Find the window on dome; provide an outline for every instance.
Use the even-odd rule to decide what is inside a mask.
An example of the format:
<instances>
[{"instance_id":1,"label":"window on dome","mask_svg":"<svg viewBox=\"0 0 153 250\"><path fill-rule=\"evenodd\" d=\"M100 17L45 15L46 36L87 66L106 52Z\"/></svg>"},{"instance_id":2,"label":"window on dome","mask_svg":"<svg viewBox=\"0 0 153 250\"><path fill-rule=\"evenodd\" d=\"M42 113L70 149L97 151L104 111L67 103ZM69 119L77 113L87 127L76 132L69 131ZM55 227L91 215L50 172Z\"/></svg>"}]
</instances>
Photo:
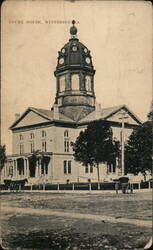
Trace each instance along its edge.
<instances>
[{"instance_id":1,"label":"window on dome","mask_svg":"<svg viewBox=\"0 0 153 250\"><path fill-rule=\"evenodd\" d=\"M65 75L61 76L59 78L59 88L60 92L61 92L65 91Z\"/></svg>"},{"instance_id":2,"label":"window on dome","mask_svg":"<svg viewBox=\"0 0 153 250\"><path fill-rule=\"evenodd\" d=\"M85 83L86 89L87 91L91 91L91 77L90 76L86 76L85 79Z\"/></svg>"},{"instance_id":3,"label":"window on dome","mask_svg":"<svg viewBox=\"0 0 153 250\"><path fill-rule=\"evenodd\" d=\"M71 84L72 90L79 90L79 75L77 74L73 74L71 77Z\"/></svg>"}]
</instances>

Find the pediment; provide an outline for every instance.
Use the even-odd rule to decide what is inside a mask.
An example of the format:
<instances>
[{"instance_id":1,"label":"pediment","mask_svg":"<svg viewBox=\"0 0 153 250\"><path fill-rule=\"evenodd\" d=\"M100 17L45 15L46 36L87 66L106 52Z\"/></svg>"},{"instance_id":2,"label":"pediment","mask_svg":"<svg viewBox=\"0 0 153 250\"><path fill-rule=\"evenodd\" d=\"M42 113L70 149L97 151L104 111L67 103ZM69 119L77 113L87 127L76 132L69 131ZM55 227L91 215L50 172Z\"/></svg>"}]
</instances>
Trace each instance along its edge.
<instances>
[{"instance_id":1,"label":"pediment","mask_svg":"<svg viewBox=\"0 0 153 250\"><path fill-rule=\"evenodd\" d=\"M122 116L124 117L124 122L132 125L140 125L140 122L138 122L137 118L132 114L131 113L128 109L126 111L125 108L123 108L121 109L114 114L110 115L107 119L107 120L116 122L120 122L120 124L122 120ZM121 115L123 114L121 113L125 113L125 115Z\"/></svg>"},{"instance_id":2,"label":"pediment","mask_svg":"<svg viewBox=\"0 0 153 250\"><path fill-rule=\"evenodd\" d=\"M49 121L50 120L46 118L37 113L36 113L32 110L28 110L11 126L11 129L23 127L28 126L39 124L41 124Z\"/></svg>"}]
</instances>

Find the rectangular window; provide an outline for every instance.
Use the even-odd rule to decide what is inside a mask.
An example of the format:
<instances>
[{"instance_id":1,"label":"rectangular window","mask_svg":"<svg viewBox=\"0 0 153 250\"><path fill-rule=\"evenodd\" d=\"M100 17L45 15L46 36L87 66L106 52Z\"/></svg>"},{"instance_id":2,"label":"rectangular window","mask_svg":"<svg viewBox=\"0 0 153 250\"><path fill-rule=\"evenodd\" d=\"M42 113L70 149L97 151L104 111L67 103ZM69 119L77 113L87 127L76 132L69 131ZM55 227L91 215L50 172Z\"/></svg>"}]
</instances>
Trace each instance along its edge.
<instances>
[{"instance_id":1,"label":"rectangular window","mask_svg":"<svg viewBox=\"0 0 153 250\"><path fill-rule=\"evenodd\" d=\"M116 166L114 165L113 165L113 170L114 174L116 170Z\"/></svg>"},{"instance_id":2,"label":"rectangular window","mask_svg":"<svg viewBox=\"0 0 153 250\"><path fill-rule=\"evenodd\" d=\"M90 173L93 173L93 166L90 166Z\"/></svg>"},{"instance_id":3,"label":"rectangular window","mask_svg":"<svg viewBox=\"0 0 153 250\"><path fill-rule=\"evenodd\" d=\"M69 152L69 140L64 140L64 152Z\"/></svg>"},{"instance_id":4,"label":"rectangular window","mask_svg":"<svg viewBox=\"0 0 153 250\"><path fill-rule=\"evenodd\" d=\"M41 174L44 174L44 165L42 165L41 168Z\"/></svg>"},{"instance_id":5,"label":"rectangular window","mask_svg":"<svg viewBox=\"0 0 153 250\"><path fill-rule=\"evenodd\" d=\"M64 161L64 174L67 174L67 161Z\"/></svg>"},{"instance_id":6,"label":"rectangular window","mask_svg":"<svg viewBox=\"0 0 153 250\"><path fill-rule=\"evenodd\" d=\"M69 152L69 141L67 141L67 152Z\"/></svg>"},{"instance_id":7,"label":"rectangular window","mask_svg":"<svg viewBox=\"0 0 153 250\"><path fill-rule=\"evenodd\" d=\"M113 172L113 165L111 163L109 166L109 173Z\"/></svg>"},{"instance_id":8,"label":"rectangular window","mask_svg":"<svg viewBox=\"0 0 153 250\"><path fill-rule=\"evenodd\" d=\"M34 150L34 142L30 142L30 152L32 153Z\"/></svg>"},{"instance_id":9,"label":"rectangular window","mask_svg":"<svg viewBox=\"0 0 153 250\"><path fill-rule=\"evenodd\" d=\"M88 166L85 166L85 173L88 173Z\"/></svg>"},{"instance_id":10,"label":"rectangular window","mask_svg":"<svg viewBox=\"0 0 153 250\"><path fill-rule=\"evenodd\" d=\"M44 151L44 142L42 142L42 151Z\"/></svg>"},{"instance_id":11,"label":"rectangular window","mask_svg":"<svg viewBox=\"0 0 153 250\"><path fill-rule=\"evenodd\" d=\"M59 88L60 92L66 91L65 90L65 75L61 75L63 76L60 76L59 81Z\"/></svg>"},{"instance_id":12,"label":"rectangular window","mask_svg":"<svg viewBox=\"0 0 153 250\"><path fill-rule=\"evenodd\" d=\"M20 145L20 155L21 154L22 154L21 150L22 151L21 147L21 143Z\"/></svg>"},{"instance_id":13,"label":"rectangular window","mask_svg":"<svg viewBox=\"0 0 153 250\"><path fill-rule=\"evenodd\" d=\"M47 141L43 141L42 144L42 152L46 152L47 151L46 142Z\"/></svg>"},{"instance_id":14,"label":"rectangular window","mask_svg":"<svg viewBox=\"0 0 153 250\"><path fill-rule=\"evenodd\" d=\"M68 161L68 174L71 174L71 161Z\"/></svg>"},{"instance_id":15,"label":"rectangular window","mask_svg":"<svg viewBox=\"0 0 153 250\"><path fill-rule=\"evenodd\" d=\"M46 176L48 173L48 165L46 165Z\"/></svg>"},{"instance_id":16,"label":"rectangular window","mask_svg":"<svg viewBox=\"0 0 153 250\"><path fill-rule=\"evenodd\" d=\"M13 167L11 165L9 168L9 176L13 176Z\"/></svg>"},{"instance_id":17,"label":"rectangular window","mask_svg":"<svg viewBox=\"0 0 153 250\"><path fill-rule=\"evenodd\" d=\"M20 154L23 154L24 152L24 145L22 144L20 144Z\"/></svg>"},{"instance_id":18,"label":"rectangular window","mask_svg":"<svg viewBox=\"0 0 153 250\"><path fill-rule=\"evenodd\" d=\"M66 152L66 141L64 141L64 152Z\"/></svg>"},{"instance_id":19,"label":"rectangular window","mask_svg":"<svg viewBox=\"0 0 153 250\"><path fill-rule=\"evenodd\" d=\"M71 174L71 161L65 161L63 162L64 166L63 164L64 168L64 174Z\"/></svg>"}]
</instances>

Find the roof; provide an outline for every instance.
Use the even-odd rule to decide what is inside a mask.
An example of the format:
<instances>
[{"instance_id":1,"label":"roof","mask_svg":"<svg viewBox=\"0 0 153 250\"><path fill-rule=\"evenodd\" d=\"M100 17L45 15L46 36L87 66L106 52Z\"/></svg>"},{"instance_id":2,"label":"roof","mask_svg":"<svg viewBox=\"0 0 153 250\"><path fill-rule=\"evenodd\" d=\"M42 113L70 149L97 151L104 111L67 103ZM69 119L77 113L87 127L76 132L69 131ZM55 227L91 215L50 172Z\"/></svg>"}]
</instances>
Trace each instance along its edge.
<instances>
[{"instance_id":1,"label":"roof","mask_svg":"<svg viewBox=\"0 0 153 250\"><path fill-rule=\"evenodd\" d=\"M76 37L77 29L74 25L74 22L73 25L70 29L71 38L69 40L58 52L58 57L56 71L53 73L56 75L59 73L69 69L83 69L86 71L94 73L95 71L92 62L92 58L90 52L90 50L84 44L80 42L78 38Z\"/></svg>"},{"instance_id":2,"label":"roof","mask_svg":"<svg viewBox=\"0 0 153 250\"><path fill-rule=\"evenodd\" d=\"M109 118L118 112L122 109L126 110L127 113L130 114L131 117L139 124L143 123L141 121L125 104L121 105L120 105L107 108L100 109L99 112L98 117L96 114L96 110L92 112L80 121L82 122L91 121L97 119L108 119L109 121Z\"/></svg>"},{"instance_id":3,"label":"roof","mask_svg":"<svg viewBox=\"0 0 153 250\"><path fill-rule=\"evenodd\" d=\"M53 110L49 110L43 109L32 107L28 107L24 113L10 126L10 129L13 129L27 114L31 111L32 111L37 114L46 119L46 123L48 121L54 121L57 119L54 119L54 114ZM70 118L66 116L61 113L59 113L59 119L57 120L68 122L72 122L74 121Z\"/></svg>"},{"instance_id":4,"label":"roof","mask_svg":"<svg viewBox=\"0 0 153 250\"><path fill-rule=\"evenodd\" d=\"M109 118L122 109L125 109L135 121L139 124L141 124L142 123L138 117L125 105L121 105L117 106L101 109L97 118L96 114L96 110L91 112L82 119L81 119L78 121L79 123L92 121L96 119L108 119L109 121ZM30 107L11 125L10 129L13 129L27 114L31 111L46 119L46 122L52 121L56 121L67 122L76 123L76 121L75 121L69 117L68 117L60 112L57 114L59 114L59 118L54 118L54 113L53 109L49 110L37 108L31 107Z\"/></svg>"},{"instance_id":5,"label":"roof","mask_svg":"<svg viewBox=\"0 0 153 250\"><path fill-rule=\"evenodd\" d=\"M125 106L123 105L118 105L120 106L115 106L107 108L102 109L101 114L102 118L106 118L113 114L117 112Z\"/></svg>"},{"instance_id":6,"label":"roof","mask_svg":"<svg viewBox=\"0 0 153 250\"><path fill-rule=\"evenodd\" d=\"M44 116L49 119L53 119L53 111L51 110L42 109L38 108L30 107L31 110L35 111L41 115Z\"/></svg>"},{"instance_id":7,"label":"roof","mask_svg":"<svg viewBox=\"0 0 153 250\"><path fill-rule=\"evenodd\" d=\"M137 115L133 113L133 112L129 107L124 104L122 105L121 105L113 107L102 109L102 117L103 119L107 119L122 109L123 109L135 120L138 124L142 124L142 122L138 117Z\"/></svg>"}]
</instances>

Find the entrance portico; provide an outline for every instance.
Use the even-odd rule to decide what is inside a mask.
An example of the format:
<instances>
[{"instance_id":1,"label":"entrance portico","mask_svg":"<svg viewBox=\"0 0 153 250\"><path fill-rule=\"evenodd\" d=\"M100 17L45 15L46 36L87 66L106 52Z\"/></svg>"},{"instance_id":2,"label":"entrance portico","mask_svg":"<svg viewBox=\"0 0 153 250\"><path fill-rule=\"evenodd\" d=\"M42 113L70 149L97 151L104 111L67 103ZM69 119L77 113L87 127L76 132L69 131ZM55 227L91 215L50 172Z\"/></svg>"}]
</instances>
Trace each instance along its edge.
<instances>
[{"instance_id":1,"label":"entrance portico","mask_svg":"<svg viewBox=\"0 0 153 250\"><path fill-rule=\"evenodd\" d=\"M7 163L3 169L2 172L1 177L1 181L5 180L3 179L21 180L26 178L31 181L29 182L34 182L43 176L45 178L49 178L50 176L51 163L52 153L47 152L45 153L40 153L35 157L37 158L33 159L34 158L32 154L25 154L21 156L22 155L14 155L8 156Z\"/></svg>"}]
</instances>

